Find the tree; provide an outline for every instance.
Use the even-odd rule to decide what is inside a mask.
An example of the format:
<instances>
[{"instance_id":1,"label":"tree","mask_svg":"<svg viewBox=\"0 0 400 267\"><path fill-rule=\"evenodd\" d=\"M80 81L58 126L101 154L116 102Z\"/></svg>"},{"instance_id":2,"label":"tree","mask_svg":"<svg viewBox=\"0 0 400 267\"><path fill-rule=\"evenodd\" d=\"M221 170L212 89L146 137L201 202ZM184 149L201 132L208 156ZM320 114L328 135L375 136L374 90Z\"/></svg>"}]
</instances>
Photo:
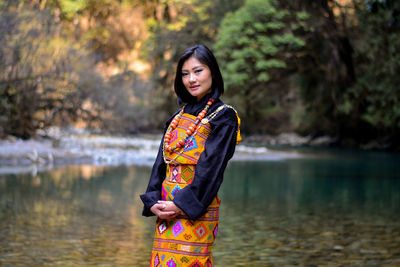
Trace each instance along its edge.
<instances>
[{"instance_id":1,"label":"tree","mask_svg":"<svg viewBox=\"0 0 400 267\"><path fill-rule=\"evenodd\" d=\"M36 130L53 125L64 125L79 121L89 126L95 126L115 132L137 132L141 130L151 128L155 123L147 118L151 117L148 111L150 93L149 84L141 79L137 74L125 68L126 64L120 61L123 71L116 75L111 75L100 72L98 66L100 52L88 43L93 44L92 40L86 40L80 36L74 36L75 32L71 31L71 18L75 5L81 3L70 1L24 1L0 1L0 33L2 37L0 43L0 133L9 134L24 138L28 138L35 135ZM87 4L94 3L85 1L85 5L74 14L73 21L86 20L78 15L89 8ZM66 3L71 3L68 9L56 10ZM108 60L103 56L103 62ZM77 31L83 30L78 26Z\"/></svg>"},{"instance_id":2,"label":"tree","mask_svg":"<svg viewBox=\"0 0 400 267\"><path fill-rule=\"evenodd\" d=\"M307 123L303 125L304 131L316 135L328 134L337 137L339 143L346 145L366 144L377 139L382 147L393 145L399 133L399 92L398 88L399 80L397 73L399 73L399 15L400 10L399 1L342 1L326 0L324 1L281 1L290 10L306 10L310 15L309 25L313 28L313 33L305 36L306 43L305 56L300 65L300 83L303 102L307 110Z\"/></svg>"},{"instance_id":3,"label":"tree","mask_svg":"<svg viewBox=\"0 0 400 267\"><path fill-rule=\"evenodd\" d=\"M80 63L80 58L84 57L84 50L79 50L64 39L55 37L56 28L49 21L49 16L47 12L38 12L29 9L21 8L17 11L3 11L0 17L0 33L2 37L0 47L0 126L5 133L25 138L34 135L36 129L48 126L53 119L66 120L65 114L84 117L88 113L82 108L81 101L85 101L84 92L75 91L79 78L72 69L78 66L83 67Z\"/></svg>"},{"instance_id":4,"label":"tree","mask_svg":"<svg viewBox=\"0 0 400 267\"><path fill-rule=\"evenodd\" d=\"M296 36L296 31L303 31L301 23L309 17L305 12L297 12L294 20L290 20L290 14L287 10L279 9L276 1L270 0L246 1L242 7L233 13L227 15L222 22L215 47L217 56L221 61L228 94L238 108L244 119L244 131L254 133L262 131L274 132L276 126L266 122L271 115L280 111L285 108L285 98L288 94L290 87L290 77L295 71L297 58L302 56L296 53L305 45L303 40Z\"/></svg>"},{"instance_id":5,"label":"tree","mask_svg":"<svg viewBox=\"0 0 400 267\"><path fill-rule=\"evenodd\" d=\"M354 60L357 64L356 71L356 82L346 90L343 97L344 101L339 105L338 109L341 115L351 121L352 125L347 125L347 136L357 138L354 134L359 134L358 139L363 143L376 139L380 146L399 146L400 128L400 55L400 1L369 1L356 5L356 15L358 19L358 33L354 41L355 47Z\"/></svg>"},{"instance_id":6,"label":"tree","mask_svg":"<svg viewBox=\"0 0 400 267\"><path fill-rule=\"evenodd\" d=\"M305 118L302 130L306 133L310 133L315 136L326 134L335 136L339 136L344 122L338 112L338 107L343 101L343 92L354 83L355 75L353 56L354 49L350 37L352 33L352 28L347 26L352 24L354 18L350 1L344 1L325 0L321 1L282 1L280 4L290 11L304 10L311 16L307 23L312 30L309 34L304 35L304 39L307 44L303 51L304 56L299 64L299 84L301 88L301 94L303 103L306 109Z\"/></svg>"},{"instance_id":7,"label":"tree","mask_svg":"<svg viewBox=\"0 0 400 267\"><path fill-rule=\"evenodd\" d=\"M87 45L90 49L96 53L96 62L114 63L119 61L119 57L128 50L133 50L143 35L143 19L140 13L138 5L139 1L131 0L119 0L121 1L107 0L100 1L94 0L16 0L37 10L46 10L54 16L54 23L61 23L64 31L75 41Z\"/></svg>"}]
</instances>

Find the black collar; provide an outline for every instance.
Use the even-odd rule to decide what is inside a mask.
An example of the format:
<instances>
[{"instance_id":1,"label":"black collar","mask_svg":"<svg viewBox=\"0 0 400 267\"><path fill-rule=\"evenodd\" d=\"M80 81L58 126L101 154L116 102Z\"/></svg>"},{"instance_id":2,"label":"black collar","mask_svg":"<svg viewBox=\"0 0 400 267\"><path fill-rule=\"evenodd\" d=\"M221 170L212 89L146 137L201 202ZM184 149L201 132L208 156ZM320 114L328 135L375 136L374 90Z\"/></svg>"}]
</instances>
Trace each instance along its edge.
<instances>
[{"instance_id":1,"label":"black collar","mask_svg":"<svg viewBox=\"0 0 400 267\"><path fill-rule=\"evenodd\" d=\"M196 103L188 103L185 107L185 108L184 112L187 113L192 114L196 114L202 110L206 105L209 99L212 98L216 100L216 101L219 100L219 94L218 90L214 90L206 95Z\"/></svg>"}]
</instances>

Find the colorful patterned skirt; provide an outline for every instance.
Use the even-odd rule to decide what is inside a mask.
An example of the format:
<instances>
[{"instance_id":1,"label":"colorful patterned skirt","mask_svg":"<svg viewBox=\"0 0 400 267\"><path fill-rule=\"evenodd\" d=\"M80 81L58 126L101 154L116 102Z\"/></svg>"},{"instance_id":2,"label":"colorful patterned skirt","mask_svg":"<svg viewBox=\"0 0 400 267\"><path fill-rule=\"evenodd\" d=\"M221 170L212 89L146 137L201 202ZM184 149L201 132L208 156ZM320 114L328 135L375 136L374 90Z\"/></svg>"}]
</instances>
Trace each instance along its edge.
<instances>
[{"instance_id":1,"label":"colorful patterned skirt","mask_svg":"<svg viewBox=\"0 0 400 267\"><path fill-rule=\"evenodd\" d=\"M209 267L213 266L212 251L212 246L218 230L219 214L219 209L220 201L218 197L215 197L212 203L208 206L207 211L204 215L195 221L190 220L187 216L179 216L170 220L157 220L150 267L151 266L176 267ZM192 182L193 178L195 165L168 165L167 170L167 175L162 185L162 200L172 200L177 192Z\"/></svg>"}]
</instances>

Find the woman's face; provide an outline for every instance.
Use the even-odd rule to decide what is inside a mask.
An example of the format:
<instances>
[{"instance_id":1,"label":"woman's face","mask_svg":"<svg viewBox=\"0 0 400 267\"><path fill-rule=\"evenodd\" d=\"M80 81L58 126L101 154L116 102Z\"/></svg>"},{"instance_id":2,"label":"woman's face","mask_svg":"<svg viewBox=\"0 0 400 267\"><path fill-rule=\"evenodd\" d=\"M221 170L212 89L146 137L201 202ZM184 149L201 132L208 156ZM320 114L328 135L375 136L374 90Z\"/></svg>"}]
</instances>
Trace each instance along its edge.
<instances>
[{"instance_id":1,"label":"woman's face","mask_svg":"<svg viewBox=\"0 0 400 267\"><path fill-rule=\"evenodd\" d=\"M211 72L208 66L202 63L194 57L191 57L185 61L182 67L182 81L185 87L190 94L195 97L199 100L211 91L212 81L212 77Z\"/></svg>"}]
</instances>

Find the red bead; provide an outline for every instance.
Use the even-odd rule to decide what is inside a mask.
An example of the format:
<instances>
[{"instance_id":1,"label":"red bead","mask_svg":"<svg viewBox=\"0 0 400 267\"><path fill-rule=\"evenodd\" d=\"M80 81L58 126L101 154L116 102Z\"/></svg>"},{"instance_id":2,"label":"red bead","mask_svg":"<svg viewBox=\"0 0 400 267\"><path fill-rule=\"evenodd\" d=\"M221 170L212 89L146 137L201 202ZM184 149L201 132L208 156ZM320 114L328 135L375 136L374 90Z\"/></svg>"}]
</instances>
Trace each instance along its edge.
<instances>
[{"instance_id":1,"label":"red bead","mask_svg":"<svg viewBox=\"0 0 400 267\"><path fill-rule=\"evenodd\" d=\"M176 146L177 148L181 148L182 147L179 142L178 144L177 142Z\"/></svg>"},{"instance_id":2,"label":"red bead","mask_svg":"<svg viewBox=\"0 0 400 267\"><path fill-rule=\"evenodd\" d=\"M213 103L212 99L211 101L210 99L207 103L208 106L212 105Z\"/></svg>"},{"instance_id":3,"label":"red bead","mask_svg":"<svg viewBox=\"0 0 400 267\"><path fill-rule=\"evenodd\" d=\"M170 146L166 146L165 149L167 152L172 152L172 148Z\"/></svg>"}]
</instances>

